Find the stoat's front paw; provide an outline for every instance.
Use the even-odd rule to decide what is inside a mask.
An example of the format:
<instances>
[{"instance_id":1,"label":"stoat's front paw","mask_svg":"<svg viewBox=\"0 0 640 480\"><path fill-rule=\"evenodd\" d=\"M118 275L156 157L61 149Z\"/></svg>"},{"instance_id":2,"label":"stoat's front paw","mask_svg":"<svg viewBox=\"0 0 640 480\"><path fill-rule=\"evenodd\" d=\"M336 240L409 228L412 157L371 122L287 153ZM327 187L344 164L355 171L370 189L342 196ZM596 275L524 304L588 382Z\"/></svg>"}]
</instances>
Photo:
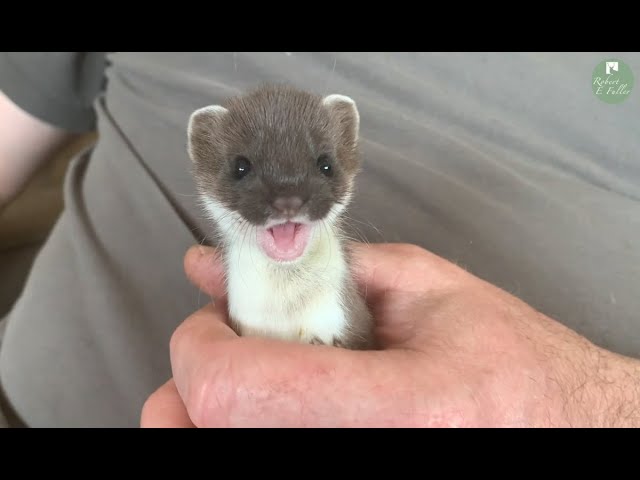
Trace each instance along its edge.
<instances>
[{"instance_id":1,"label":"stoat's front paw","mask_svg":"<svg viewBox=\"0 0 640 480\"><path fill-rule=\"evenodd\" d=\"M319 337L315 336L310 340L310 344L315 345L326 345L327 343L323 341L319 338ZM344 348L344 344L339 338L335 337L334 337L331 343L334 347Z\"/></svg>"}]
</instances>

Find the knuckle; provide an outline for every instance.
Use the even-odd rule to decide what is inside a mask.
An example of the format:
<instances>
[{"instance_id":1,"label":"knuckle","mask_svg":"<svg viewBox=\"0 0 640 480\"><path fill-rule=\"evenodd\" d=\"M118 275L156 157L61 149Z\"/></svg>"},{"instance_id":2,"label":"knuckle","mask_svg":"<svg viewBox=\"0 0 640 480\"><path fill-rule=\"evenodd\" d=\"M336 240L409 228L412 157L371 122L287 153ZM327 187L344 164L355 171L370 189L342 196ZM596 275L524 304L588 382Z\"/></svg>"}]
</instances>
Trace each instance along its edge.
<instances>
[{"instance_id":1,"label":"knuckle","mask_svg":"<svg viewBox=\"0 0 640 480\"><path fill-rule=\"evenodd\" d=\"M425 249L415 244L403 243L393 245L391 253L399 259L397 265L400 270L413 269L417 267L420 268L431 262L431 257Z\"/></svg>"},{"instance_id":2,"label":"knuckle","mask_svg":"<svg viewBox=\"0 0 640 480\"><path fill-rule=\"evenodd\" d=\"M399 252L403 256L416 259L422 259L427 258L427 251L423 248L415 244L403 243L398 246Z\"/></svg>"},{"instance_id":3,"label":"knuckle","mask_svg":"<svg viewBox=\"0 0 640 480\"><path fill-rule=\"evenodd\" d=\"M388 243L379 245L380 250L385 253L402 258L403 259L409 257L418 257L423 256L427 253L423 248L415 244L409 243Z\"/></svg>"}]
</instances>

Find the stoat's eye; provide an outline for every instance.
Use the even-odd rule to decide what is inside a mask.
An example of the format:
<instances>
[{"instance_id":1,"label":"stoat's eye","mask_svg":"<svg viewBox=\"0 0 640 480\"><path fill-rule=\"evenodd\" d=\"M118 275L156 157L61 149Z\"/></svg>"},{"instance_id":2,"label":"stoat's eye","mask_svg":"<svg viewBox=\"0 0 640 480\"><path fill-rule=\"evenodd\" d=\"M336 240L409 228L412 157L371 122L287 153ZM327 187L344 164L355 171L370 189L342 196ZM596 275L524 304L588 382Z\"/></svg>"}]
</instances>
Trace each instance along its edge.
<instances>
[{"instance_id":1,"label":"stoat's eye","mask_svg":"<svg viewBox=\"0 0 640 480\"><path fill-rule=\"evenodd\" d=\"M328 177L332 176L333 170L329 155L323 154L318 157L317 161L317 165L319 169L322 174Z\"/></svg>"},{"instance_id":2,"label":"stoat's eye","mask_svg":"<svg viewBox=\"0 0 640 480\"><path fill-rule=\"evenodd\" d=\"M240 180L246 176L250 172L251 168L251 163L246 157L242 156L238 156L234 159L233 170L233 175L235 179Z\"/></svg>"}]
</instances>

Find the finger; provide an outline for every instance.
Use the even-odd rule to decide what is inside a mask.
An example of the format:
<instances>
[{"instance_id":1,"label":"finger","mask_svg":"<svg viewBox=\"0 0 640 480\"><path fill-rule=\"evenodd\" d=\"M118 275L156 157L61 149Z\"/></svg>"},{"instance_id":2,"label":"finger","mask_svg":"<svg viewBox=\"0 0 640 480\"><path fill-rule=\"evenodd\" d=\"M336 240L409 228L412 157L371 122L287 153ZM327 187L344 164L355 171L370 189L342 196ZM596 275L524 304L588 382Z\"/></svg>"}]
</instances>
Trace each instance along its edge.
<instances>
[{"instance_id":1,"label":"finger","mask_svg":"<svg viewBox=\"0 0 640 480\"><path fill-rule=\"evenodd\" d=\"M190 248L186 253L184 259L184 267L186 275L192 283L217 301L223 300L226 296L226 289L224 281L224 266L218 251L211 247L199 245Z\"/></svg>"},{"instance_id":2,"label":"finger","mask_svg":"<svg viewBox=\"0 0 640 480\"><path fill-rule=\"evenodd\" d=\"M246 337L240 340L226 343L206 364L191 370L193 385L185 402L195 425L202 427L295 428L302 427L342 427L360 425L386 426L401 421L405 411L412 411L401 403L412 399L397 372L407 370L410 366L399 354L394 358L381 356L399 352L357 352L326 346L305 345L259 338Z\"/></svg>"},{"instance_id":3,"label":"finger","mask_svg":"<svg viewBox=\"0 0 640 480\"><path fill-rule=\"evenodd\" d=\"M177 329L171 340L170 355L176 387L195 425L200 427L285 425L319 422L346 421L360 409L365 398L369 395L370 387L354 382L353 378L369 379L371 370L366 361L356 361L347 350L328 347L319 348L287 342L280 342L257 338L240 338L224 323L224 311L218 306L208 305L192 315ZM342 390L342 394L357 397L357 401L349 402L354 410L344 411L344 417L339 419L334 416L337 400L334 396L336 390ZM351 394L347 385L355 389Z\"/></svg>"},{"instance_id":4,"label":"finger","mask_svg":"<svg viewBox=\"0 0 640 480\"><path fill-rule=\"evenodd\" d=\"M188 414L185 406L177 390L173 379L171 379L152 394L144 404L141 415L141 428L193 428L195 427Z\"/></svg>"},{"instance_id":5,"label":"finger","mask_svg":"<svg viewBox=\"0 0 640 480\"><path fill-rule=\"evenodd\" d=\"M175 331L170 342L170 356L173 375L177 390L185 401L187 396L192 395L191 390L194 386L193 379L199 369L209 361L216 352L220 349L220 345L226 341L237 339L238 335L228 324L228 319L225 309L219 305L209 304L189 316Z\"/></svg>"},{"instance_id":6,"label":"finger","mask_svg":"<svg viewBox=\"0 0 640 480\"><path fill-rule=\"evenodd\" d=\"M449 288L457 282L466 272L455 265L436 255L418 246L409 244L372 244L352 243L350 249L353 272L357 282L369 301L374 301L388 292L419 293L428 294L438 290L443 290Z\"/></svg>"}]
</instances>

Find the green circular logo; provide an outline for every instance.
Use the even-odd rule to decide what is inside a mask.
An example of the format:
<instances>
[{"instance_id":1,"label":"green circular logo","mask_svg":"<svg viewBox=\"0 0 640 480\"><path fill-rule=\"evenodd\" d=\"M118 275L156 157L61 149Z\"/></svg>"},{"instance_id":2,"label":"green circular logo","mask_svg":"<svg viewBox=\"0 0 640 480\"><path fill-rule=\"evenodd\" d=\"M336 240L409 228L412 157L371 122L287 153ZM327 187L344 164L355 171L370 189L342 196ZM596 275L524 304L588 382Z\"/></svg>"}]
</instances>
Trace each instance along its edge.
<instances>
[{"instance_id":1,"label":"green circular logo","mask_svg":"<svg viewBox=\"0 0 640 480\"><path fill-rule=\"evenodd\" d=\"M604 102L610 104L618 104L624 101L630 95L634 85L634 76L629 66L619 59L607 59L598 64L593 71L592 80L592 89L595 96Z\"/></svg>"}]
</instances>

